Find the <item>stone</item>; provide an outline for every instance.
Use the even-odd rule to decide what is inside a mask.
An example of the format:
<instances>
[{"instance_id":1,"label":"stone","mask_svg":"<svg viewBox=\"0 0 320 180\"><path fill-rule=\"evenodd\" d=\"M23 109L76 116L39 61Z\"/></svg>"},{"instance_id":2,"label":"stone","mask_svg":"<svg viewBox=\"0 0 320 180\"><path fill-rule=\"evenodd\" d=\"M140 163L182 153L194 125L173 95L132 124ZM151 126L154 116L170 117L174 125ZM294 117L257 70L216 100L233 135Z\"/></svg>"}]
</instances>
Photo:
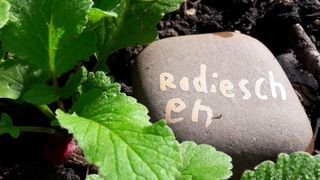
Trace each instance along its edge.
<instances>
[{"instance_id":1,"label":"stone","mask_svg":"<svg viewBox=\"0 0 320 180\"><path fill-rule=\"evenodd\" d=\"M219 33L185 36L164 39L153 43L143 50L136 59L133 70L133 90L136 98L149 109L151 118L153 122L164 117L179 141L192 140L199 144L209 144L233 157L234 171L237 177L245 169L251 168L266 159L275 159L280 152L307 151L312 152L313 139L312 130L308 119L287 77L274 56L264 45L255 39L239 33L225 32Z\"/></svg>"}]
</instances>

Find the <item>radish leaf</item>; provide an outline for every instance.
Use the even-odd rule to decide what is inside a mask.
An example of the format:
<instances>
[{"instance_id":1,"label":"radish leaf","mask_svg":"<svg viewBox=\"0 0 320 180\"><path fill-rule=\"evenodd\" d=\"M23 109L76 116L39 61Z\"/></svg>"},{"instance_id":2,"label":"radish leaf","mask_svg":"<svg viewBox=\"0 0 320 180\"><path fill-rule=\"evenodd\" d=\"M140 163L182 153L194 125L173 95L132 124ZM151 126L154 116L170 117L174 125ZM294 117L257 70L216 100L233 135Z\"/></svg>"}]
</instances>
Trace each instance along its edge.
<instances>
[{"instance_id":1,"label":"radish leaf","mask_svg":"<svg viewBox=\"0 0 320 180\"><path fill-rule=\"evenodd\" d=\"M245 171L240 180L249 180L272 179L284 179L288 180L307 179L320 179L320 156L312 156L305 152L296 152L289 155L283 153L279 154L276 164L271 161L266 161L257 166L253 172L249 170Z\"/></svg>"},{"instance_id":2,"label":"radish leaf","mask_svg":"<svg viewBox=\"0 0 320 180\"><path fill-rule=\"evenodd\" d=\"M32 84L41 83L48 79L49 77L47 74L30 66L25 64L20 61L14 60L6 60L0 64L0 98L18 99L24 91L26 91Z\"/></svg>"},{"instance_id":3,"label":"radish leaf","mask_svg":"<svg viewBox=\"0 0 320 180\"><path fill-rule=\"evenodd\" d=\"M195 144L196 143L190 141L186 141L181 144L181 148L183 161L183 167L181 171L181 176L177 179L182 180L201 180L224 179L228 179L232 174L231 170L232 168L231 159L232 158L222 152L216 151L212 146L203 144L199 145Z\"/></svg>"},{"instance_id":4,"label":"radish leaf","mask_svg":"<svg viewBox=\"0 0 320 180\"><path fill-rule=\"evenodd\" d=\"M113 52L119 49L135 45L144 44L148 43L156 39L157 33L156 25L159 21L165 14L176 10L179 6L185 0L139 0L135 1L131 0L112 0L108 1L98 0L94 0L95 4L94 7L108 12L112 12L118 16L112 17L110 16L106 18L102 28L98 29L98 43L97 52L99 60L104 60Z\"/></svg>"},{"instance_id":5,"label":"radish leaf","mask_svg":"<svg viewBox=\"0 0 320 180\"><path fill-rule=\"evenodd\" d=\"M0 127L0 135L3 134L8 133L12 136L11 137L16 139L19 135L20 134L20 130L17 126L16 128L12 123L12 122L11 118L8 115L3 113L1 116Z\"/></svg>"},{"instance_id":6,"label":"radish leaf","mask_svg":"<svg viewBox=\"0 0 320 180\"><path fill-rule=\"evenodd\" d=\"M60 97L57 92L57 89L51 86L50 86L43 84L36 84L32 86L31 85L31 89L24 93L22 97L22 99L26 102L37 105L45 105L50 104L58 100Z\"/></svg>"},{"instance_id":7,"label":"radish leaf","mask_svg":"<svg viewBox=\"0 0 320 180\"><path fill-rule=\"evenodd\" d=\"M61 126L69 130L76 138L88 161L98 166L100 175L106 179L174 179L179 173L178 168L181 160L178 145L174 138L173 134L164 121L160 121L153 125L148 121L147 110L141 105L137 103L133 98L120 94L117 96L108 96L99 90L92 90L81 96L73 108L76 114L68 114L58 110L57 117Z\"/></svg>"},{"instance_id":8,"label":"radish leaf","mask_svg":"<svg viewBox=\"0 0 320 180\"><path fill-rule=\"evenodd\" d=\"M90 56L94 52L95 37L93 33L80 33L82 32L87 21L86 17L87 13L92 5L92 1L88 0L32 0L9 0L11 7L10 11L12 16L5 27L1 29L1 33L4 49L11 52L19 58L37 67L50 72L54 76L58 77L69 70L81 60Z\"/></svg>"},{"instance_id":9,"label":"radish leaf","mask_svg":"<svg viewBox=\"0 0 320 180\"><path fill-rule=\"evenodd\" d=\"M7 22L9 18L9 14L10 4L5 0L0 0L0 28L2 28Z\"/></svg>"}]
</instances>

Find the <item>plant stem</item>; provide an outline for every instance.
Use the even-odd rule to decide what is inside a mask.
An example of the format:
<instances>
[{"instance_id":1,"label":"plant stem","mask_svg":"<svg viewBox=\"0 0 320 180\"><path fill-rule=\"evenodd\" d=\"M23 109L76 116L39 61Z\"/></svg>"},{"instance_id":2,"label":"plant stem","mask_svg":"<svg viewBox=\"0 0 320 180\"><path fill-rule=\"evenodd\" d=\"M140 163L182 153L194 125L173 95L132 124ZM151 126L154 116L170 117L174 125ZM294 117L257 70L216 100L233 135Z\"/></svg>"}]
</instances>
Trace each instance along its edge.
<instances>
[{"instance_id":1,"label":"plant stem","mask_svg":"<svg viewBox=\"0 0 320 180\"><path fill-rule=\"evenodd\" d=\"M25 126L15 126L20 129L21 132L27 132L40 133L55 134L56 132L56 130L51 128L43 127L26 126Z\"/></svg>"},{"instance_id":2,"label":"plant stem","mask_svg":"<svg viewBox=\"0 0 320 180\"><path fill-rule=\"evenodd\" d=\"M47 105L36 105L37 108L45 115L51 120L56 120L56 118L54 114L51 110Z\"/></svg>"},{"instance_id":3,"label":"plant stem","mask_svg":"<svg viewBox=\"0 0 320 180\"><path fill-rule=\"evenodd\" d=\"M58 88L59 86L57 77L53 74L52 75L53 85Z\"/></svg>"},{"instance_id":4,"label":"plant stem","mask_svg":"<svg viewBox=\"0 0 320 180\"><path fill-rule=\"evenodd\" d=\"M58 108L64 111L65 110L63 102L60 100L58 100Z\"/></svg>"}]
</instances>

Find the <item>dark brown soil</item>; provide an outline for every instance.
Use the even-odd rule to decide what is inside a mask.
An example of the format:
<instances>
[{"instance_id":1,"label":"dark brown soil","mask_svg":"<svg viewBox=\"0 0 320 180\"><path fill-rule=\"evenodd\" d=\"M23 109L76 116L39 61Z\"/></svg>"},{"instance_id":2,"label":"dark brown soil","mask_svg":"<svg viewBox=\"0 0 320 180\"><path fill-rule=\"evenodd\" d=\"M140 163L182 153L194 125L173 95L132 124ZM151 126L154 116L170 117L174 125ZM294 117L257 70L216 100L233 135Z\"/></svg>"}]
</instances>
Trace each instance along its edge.
<instances>
[{"instance_id":1,"label":"dark brown soil","mask_svg":"<svg viewBox=\"0 0 320 180\"><path fill-rule=\"evenodd\" d=\"M285 5L277 2L288 2L288 0L203 0L197 2L194 0L189 0L186 5L182 6L179 11L166 15L157 26L160 39L174 36L225 31L238 31L253 36L261 41L273 52L275 56L288 52L293 52L288 37L288 28L295 23L301 23L317 48L320 50L320 3L316 0L298 0L294 3ZM0 165L0 179L10 179L17 180L21 179L40 180L73 180L84 179L85 174L97 171L88 166L85 162L72 158L58 165L49 164L41 160L40 153L42 146L40 142L44 143L41 136L39 140L29 139L26 134L25 139L18 141L24 145L21 146L17 143L6 145L1 142L10 141L5 137L0 138L2 156L7 160ZM136 55L144 48L141 46L121 50L111 56L108 62L112 74L117 81L121 83L123 91L130 95L132 94L131 81L131 64ZM317 98L310 105L306 107L306 111L310 118L310 122L315 127L319 112L320 103ZM320 150L320 138L316 139L316 150ZM311 92L317 97L318 88ZM32 112L37 110L32 110L26 109L26 112ZM298 67L304 69L302 65ZM4 160L0 158L0 163Z\"/></svg>"}]
</instances>

